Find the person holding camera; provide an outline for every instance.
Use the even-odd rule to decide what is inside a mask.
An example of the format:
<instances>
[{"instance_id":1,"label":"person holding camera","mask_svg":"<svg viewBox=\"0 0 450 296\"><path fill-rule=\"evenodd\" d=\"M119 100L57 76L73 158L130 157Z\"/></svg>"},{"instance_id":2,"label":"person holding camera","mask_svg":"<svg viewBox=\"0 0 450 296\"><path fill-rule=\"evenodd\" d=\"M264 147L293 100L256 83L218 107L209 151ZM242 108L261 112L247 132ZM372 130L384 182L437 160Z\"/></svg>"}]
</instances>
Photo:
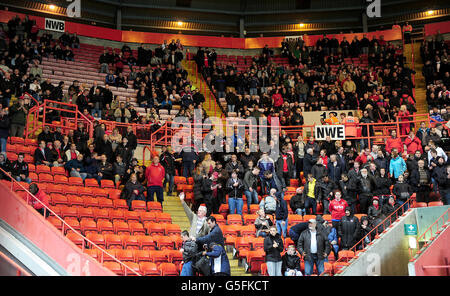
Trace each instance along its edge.
<instances>
[{"instance_id":1,"label":"person holding camera","mask_svg":"<svg viewBox=\"0 0 450 296\"><path fill-rule=\"evenodd\" d=\"M210 258L211 274L213 276L230 276L231 274L229 260L227 256L226 252L223 246L212 241L209 245L209 249L207 244L204 244L204 250L202 254L203 256L207 256Z\"/></svg>"}]
</instances>

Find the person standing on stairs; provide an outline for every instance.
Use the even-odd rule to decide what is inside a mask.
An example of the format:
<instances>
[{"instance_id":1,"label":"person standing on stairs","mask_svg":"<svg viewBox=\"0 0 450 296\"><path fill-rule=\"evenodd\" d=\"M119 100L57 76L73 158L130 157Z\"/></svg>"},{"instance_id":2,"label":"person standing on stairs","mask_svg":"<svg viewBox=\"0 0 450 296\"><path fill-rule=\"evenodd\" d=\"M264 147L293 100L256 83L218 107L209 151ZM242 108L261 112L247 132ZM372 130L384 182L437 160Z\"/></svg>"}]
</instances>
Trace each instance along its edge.
<instances>
[{"instance_id":1,"label":"person standing on stairs","mask_svg":"<svg viewBox=\"0 0 450 296\"><path fill-rule=\"evenodd\" d=\"M207 210L205 206L200 206L198 209L196 214L191 210L184 200L186 195L182 191L179 196L182 205L188 219L190 223L190 230L189 232L191 237L198 237L205 236L209 231L209 227L206 221L206 214Z\"/></svg>"},{"instance_id":2,"label":"person standing on stairs","mask_svg":"<svg viewBox=\"0 0 450 296\"><path fill-rule=\"evenodd\" d=\"M150 166L146 168L145 174L147 181L147 201L155 201L153 196L155 192L157 196L157 201L162 204L164 200L163 189L163 181L165 177L165 170L163 166L159 162L159 156L155 155L152 162Z\"/></svg>"}]
</instances>

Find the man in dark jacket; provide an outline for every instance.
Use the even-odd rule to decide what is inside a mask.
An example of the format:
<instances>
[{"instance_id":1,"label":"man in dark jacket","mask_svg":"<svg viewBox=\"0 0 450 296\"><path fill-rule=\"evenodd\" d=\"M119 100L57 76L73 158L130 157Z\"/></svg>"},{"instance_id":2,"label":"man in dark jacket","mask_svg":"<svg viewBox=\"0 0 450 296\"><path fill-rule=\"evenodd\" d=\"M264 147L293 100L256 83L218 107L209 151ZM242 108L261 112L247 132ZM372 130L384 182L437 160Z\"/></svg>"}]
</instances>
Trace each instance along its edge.
<instances>
[{"instance_id":1,"label":"man in dark jacket","mask_svg":"<svg viewBox=\"0 0 450 296\"><path fill-rule=\"evenodd\" d=\"M144 193L146 189L142 184L137 181L137 177L135 173L131 174L131 175L122 192L123 198L125 198L130 211L132 210L132 201L137 200L145 201Z\"/></svg>"},{"instance_id":2,"label":"man in dark jacket","mask_svg":"<svg viewBox=\"0 0 450 296\"><path fill-rule=\"evenodd\" d=\"M294 168L292 156L288 153L287 152L287 147L285 144L282 148L282 151L280 156L276 162L275 165L275 170L279 179L284 179L286 186L290 186L290 179L293 177L294 173Z\"/></svg>"},{"instance_id":3,"label":"man in dark jacket","mask_svg":"<svg viewBox=\"0 0 450 296\"><path fill-rule=\"evenodd\" d=\"M208 256L210 258L211 274L213 276L230 276L231 274L230 266L227 254L223 245L215 243L216 242L211 242L209 245L208 251L205 250L203 253L204 256Z\"/></svg>"},{"instance_id":4,"label":"man in dark jacket","mask_svg":"<svg viewBox=\"0 0 450 296\"><path fill-rule=\"evenodd\" d=\"M28 110L28 106L26 105L25 104L25 100L19 97L18 102L17 102L12 106L11 106L9 111L10 119L10 129L11 127L10 136L13 137L24 137L24 132L27 119Z\"/></svg>"},{"instance_id":5,"label":"man in dark jacket","mask_svg":"<svg viewBox=\"0 0 450 296\"><path fill-rule=\"evenodd\" d=\"M257 190L258 186L258 178L260 170L259 167L254 167L251 171L249 170L245 173L243 181L244 189L244 193L247 199L247 208L250 209L250 205L253 204L257 204L258 202L258 194Z\"/></svg>"},{"instance_id":6,"label":"man in dark jacket","mask_svg":"<svg viewBox=\"0 0 450 296\"><path fill-rule=\"evenodd\" d=\"M163 146L162 151L160 158L160 162L163 167L164 167L166 176L163 184L163 188L166 188L166 184L169 183L169 189L167 194L170 196L172 195L174 185L175 167L175 158L172 152L172 147L170 146L167 147Z\"/></svg>"},{"instance_id":7,"label":"man in dark jacket","mask_svg":"<svg viewBox=\"0 0 450 296\"><path fill-rule=\"evenodd\" d=\"M33 182L32 181L28 176L29 176L29 169L28 165L24 160L24 156L23 152L18 154L18 159L11 164L11 173L12 177L16 179L16 181L23 181L29 183Z\"/></svg>"},{"instance_id":8,"label":"man in dark jacket","mask_svg":"<svg viewBox=\"0 0 450 296\"><path fill-rule=\"evenodd\" d=\"M34 156L35 165L43 165L52 166L51 162L51 154L50 150L46 147L46 145L45 141L40 141L39 143L39 147L35 149Z\"/></svg>"},{"instance_id":9,"label":"man in dark jacket","mask_svg":"<svg viewBox=\"0 0 450 296\"><path fill-rule=\"evenodd\" d=\"M361 175L358 179L359 197L360 209L361 213L366 214L367 214L368 208L371 203L371 199L375 188L375 184L374 179L370 176L369 176L366 168L362 168L364 169L361 169Z\"/></svg>"},{"instance_id":10,"label":"man in dark jacket","mask_svg":"<svg viewBox=\"0 0 450 296\"><path fill-rule=\"evenodd\" d=\"M290 200L290 204L289 204L291 209L295 214L304 216L305 214L305 198L303 194L303 189L304 188L300 187L296 189L296 195L293 196Z\"/></svg>"},{"instance_id":11,"label":"man in dark jacket","mask_svg":"<svg viewBox=\"0 0 450 296\"><path fill-rule=\"evenodd\" d=\"M320 196L319 200L322 202L323 206L324 214L329 214L329 205L332 198L332 192L337 189L338 189L338 185L332 180L330 179L328 175L323 175L320 181L318 181L318 185L320 186Z\"/></svg>"},{"instance_id":12,"label":"man in dark jacket","mask_svg":"<svg viewBox=\"0 0 450 296\"><path fill-rule=\"evenodd\" d=\"M198 162L199 160L198 153L194 151L194 147L184 147L182 151L179 153L179 157L177 160L182 162L183 170L183 176L186 178L191 177L194 168L197 161Z\"/></svg>"},{"instance_id":13,"label":"man in dark jacket","mask_svg":"<svg viewBox=\"0 0 450 296\"><path fill-rule=\"evenodd\" d=\"M244 168L240 161L237 160L237 155L233 154L232 156L231 154L231 160L226 164L225 169L228 173L230 176L233 171L237 173L240 180L241 179L244 177Z\"/></svg>"},{"instance_id":14,"label":"man in dark jacket","mask_svg":"<svg viewBox=\"0 0 450 296\"><path fill-rule=\"evenodd\" d=\"M311 219L308 223L308 229L302 232L299 238L297 245L297 249L304 259L305 263L305 275L307 276L312 274L314 265L315 264L317 268L319 275L324 271L324 264L325 260L328 256L331 250L330 244L327 237L324 236L322 232L317 230L316 227L317 223L315 219ZM315 235L315 239L311 238Z\"/></svg>"},{"instance_id":15,"label":"man in dark jacket","mask_svg":"<svg viewBox=\"0 0 450 296\"><path fill-rule=\"evenodd\" d=\"M308 148L307 150L306 148L306 153L303 160L303 168L304 176L306 176L312 172L312 167L316 164L317 160L318 159L314 156L314 152L313 148Z\"/></svg>"},{"instance_id":16,"label":"man in dark jacket","mask_svg":"<svg viewBox=\"0 0 450 296\"><path fill-rule=\"evenodd\" d=\"M344 173L345 169L346 168L341 167L340 163L337 160L337 158L335 154L333 154L330 156L330 160L328 161L327 168L329 178L336 183L338 183L341 178L341 174Z\"/></svg>"},{"instance_id":17,"label":"man in dark jacket","mask_svg":"<svg viewBox=\"0 0 450 296\"><path fill-rule=\"evenodd\" d=\"M341 239L341 249L345 249L345 250L349 249L354 246L358 237L359 231L359 222L358 218L354 216L350 207L345 208L345 216L342 217L339 223L338 230L338 234Z\"/></svg>"},{"instance_id":18,"label":"man in dark jacket","mask_svg":"<svg viewBox=\"0 0 450 296\"><path fill-rule=\"evenodd\" d=\"M222 231L216 221L215 217L211 216L207 218L207 223L210 230L210 232L206 235L201 237L195 238L193 238L197 243L199 246L208 245L212 242L216 242L214 243L219 244L224 247L224 239Z\"/></svg>"},{"instance_id":19,"label":"man in dark jacket","mask_svg":"<svg viewBox=\"0 0 450 296\"><path fill-rule=\"evenodd\" d=\"M410 183L413 187L413 191L417 193L416 200L419 202L428 201L429 195L431 191L431 186L430 188L431 181L431 177L430 173L428 169L425 165L425 161L421 158L417 163L418 168L411 172ZM441 175L446 177L446 174L441 174ZM437 176L437 180L439 181L439 177L441 176Z\"/></svg>"},{"instance_id":20,"label":"man in dark jacket","mask_svg":"<svg viewBox=\"0 0 450 296\"><path fill-rule=\"evenodd\" d=\"M295 245L297 245L299 237L303 231L308 229L309 222L301 222L297 224L290 227L289 232L289 236L293 241Z\"/></svg>"},{"instance_id":21,"label":"man in dark jacket","mask_svg":"<svg viewBox=\"0 0 450 296\"><path fill-rule=\"evenodd\" d=\"M287 233L288 219L288 211L287 202L282 198L280 194L275 194L277 200L275 214L277 231L284 237L282 238L286 238Z\"/></svg>"},{"instance_id":22,"label":"man in dark jacket","mask_svg":"<svg viewBox=\"0 0 450 296\"><path fill-rule=\"evenodd\" d=\"M2 108L2 106L0 103L0 152L6 152L7 140L7 139L9 135L10 124L10 120L6 110Z\"/></svg>"}]
</instances>

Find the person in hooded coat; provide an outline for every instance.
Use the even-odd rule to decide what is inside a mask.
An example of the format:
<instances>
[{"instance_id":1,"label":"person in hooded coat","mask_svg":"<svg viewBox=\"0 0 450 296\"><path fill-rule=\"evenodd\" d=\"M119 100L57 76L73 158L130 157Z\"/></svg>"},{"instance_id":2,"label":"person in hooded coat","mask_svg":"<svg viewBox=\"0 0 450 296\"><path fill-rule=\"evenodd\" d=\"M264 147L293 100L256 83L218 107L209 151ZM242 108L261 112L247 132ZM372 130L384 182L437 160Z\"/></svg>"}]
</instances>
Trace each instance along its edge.
<instances>
[{"instance_id":1,"label":"person in hooded coat","mask_svg":"<svg viewBox=\"0 0 450 296\"><path fill-rule=\"evenodd\" d=\"M282 262L281 253L284 249L282 237L277 232L276 226L271 226L269 229L269 234L265 237L264 242L264 250L266 254L265 259L267 264L268 272L269 276L282 276L281 270L282 268Z\"/></svg>"},{"instance_id":2,"label":"person in hooded coat","mask_svg":"<svg viewBox=\"0 0 450 296\"><path fill-rule=\"evenodd\" d=\"M287 252L282 256L282 274L285 276L302 276L302 274L300 270L300 258L296 252L295 245L289 245L288 248Z\"/></svg>"},{"instance_id":3,"label":"person in hooded coat","mask_svg":"<svg viewBox=\"0 0 450 296\"><path fill-rule=\"evenodd\" d=\"M372 234L368 236L367 236L373 228L370 224L370 222L368 216L362 216L361 219L359 232L358 242L362 240L364 237L364 241L358 247L358 249L363 249L365 245L369 244L373 239L374 235Z\"/></svg>"},{"instance_id":4,"label":"person in hooded coat","mask_svg":"<svg viewBox=\"0 0 450 296\"><path fill-rule=\"evenodd\" d=\"M375 227L378 225L382 222L382 208L379 201L379 197L378 196L374 196L372 201L372 205L369 207L368 212L368 216L370 223L373 226L371 227Z\"/></svg>"},{"instance_id":5,"label":"person in hooded coat","mask_svg":"<svg viewBox=\"0 0 450 296\"><path fill-rule=\"evenodd\" d=\"M37 198L35 199L30 196L28 200L28 204L30 205L42 215L44 216L44 211L45 213L45 217L49 217L49 210L44 210L50 206L48 197L42 189L40 189L36 183L31 183L29 186L29 192Z\"/></svg>"},{"instance_id":6,"label":"person in hooded coat","mask_svg":"<svg viewBox=\"0 0 450 296\"><path fill-rule=\"evenodd\" d=\"M341 249L345 250L350 248L355 245L359 230L359 222L358 218L354 216L352 211L350 207L345 208L345 215L341 219L339 223L338 234L341 239Z\"/></svg>"}]
</instances>

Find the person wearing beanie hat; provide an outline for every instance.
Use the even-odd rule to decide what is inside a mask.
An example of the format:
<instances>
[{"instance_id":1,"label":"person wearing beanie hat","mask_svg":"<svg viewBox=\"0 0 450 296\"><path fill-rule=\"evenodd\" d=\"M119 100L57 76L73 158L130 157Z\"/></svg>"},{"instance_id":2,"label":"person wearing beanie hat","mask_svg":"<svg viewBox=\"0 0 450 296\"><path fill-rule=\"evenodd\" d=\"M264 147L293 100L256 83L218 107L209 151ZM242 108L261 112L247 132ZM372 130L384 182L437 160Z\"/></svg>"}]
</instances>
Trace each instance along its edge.
<instances>
[{"instance_id":1,"label":"person wearing beanie hat","mask_svg":"<svg viewBox=\"0 0 450 296\"><path fill-rule=\"evenodd\" d=\"M358 236L359 228L359 221L357 217L353 216L353 213L350 207L345 208L345 215L341 219L339 223L338 234L341 239L341 249L347 250L354 246L357 241L356 240Z\"/></svg>"},{"instance_id":2,"label":"person wearing beanie hat","mask_svg":"<svg viewBox=\"0 0 450 296\"><path fill-rule=\"evenodd\" d=\"M372 205L369 207L368 212L368 217L371 224L374 228L377 225L381 222L381 217L382 217L380 201L378 196L374 196L372 200Z\"/></svg>"},{"instance_id":3,"label":"person wearing beanie hat","mask_svg":"<svg viewBox=\"0 0 450 296\"><path fill-rule=\"evenodd\" d=\"M392 214L399 208L399 203L398 205L395 201L396 199L395 197L391 195L389 198L388 203L382 206L382 213L385 219L386 218L390 216L392 216L390 218L386 220L385 225L385 227L388 227L391 223L397 219L398 213L398 211L396 214Z\"/></svg>"},{"instance_id":4,"label":"person wearing beanie hat","mask_svg":"<svg viewBox=\"0 0 450 296\"><path fill-rule=\"evenodd\" d=\"M364 242L357 248L359 249L363 249L365 245L369 244L373 237L372 236L374 235L367 235L372 231L373 227L370 224L370 222L368 216L363 216L362 218L361 216L361 221L360 225L358 241L362 240L364 237Z\"/></svg>"},{"instance_id":5,"label":"person wearing beanie hat","mask_svg":"<svg viewBox=\"0 0 450 296\"><path fill-rule=\"evenodd\" d=\"M292 210L295 214L304 216L306 212L305 207L305 198L303 194L303 189L302 187L298 187L296 190L296 194L291 198L289 203Z\"/></svg>"}]
</instances>

